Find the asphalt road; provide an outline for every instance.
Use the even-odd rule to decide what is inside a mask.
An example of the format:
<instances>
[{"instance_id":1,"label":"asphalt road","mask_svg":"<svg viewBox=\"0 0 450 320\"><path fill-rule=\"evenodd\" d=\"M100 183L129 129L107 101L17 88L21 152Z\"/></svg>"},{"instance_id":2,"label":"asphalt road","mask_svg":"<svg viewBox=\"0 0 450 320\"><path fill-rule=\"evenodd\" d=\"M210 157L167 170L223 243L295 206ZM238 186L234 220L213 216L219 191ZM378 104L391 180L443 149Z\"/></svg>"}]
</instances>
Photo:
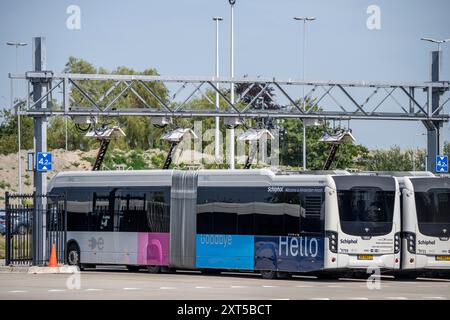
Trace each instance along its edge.
<instances>
[{"instance_id":1,"label":"asphalt road","mask_svg":"<svg viewBox=\"0 0 450 320\"><path fill-rule=\"evenodd\" d=\"M450 279L420 279L413 281L400 281L382 277L378 287L368 288L366 280L348 279L343 278L338 280L330 281L319 280L312 277L297 277L287 280L264 280L254 274L226 274L214 276L188 272L178 272L174 274L149 274L144 271L138 272L130 272L118 269L112 270L99 270L83 271L77 275L59 274L36 274L4 273L0 274L0 299L182 299L217 299L221 300L236 299L262 299L266 300L277 299L323 299L358 300L377 299L400 300L414 299L433 300L450 300Z\"/></svg>"}]
</instances>

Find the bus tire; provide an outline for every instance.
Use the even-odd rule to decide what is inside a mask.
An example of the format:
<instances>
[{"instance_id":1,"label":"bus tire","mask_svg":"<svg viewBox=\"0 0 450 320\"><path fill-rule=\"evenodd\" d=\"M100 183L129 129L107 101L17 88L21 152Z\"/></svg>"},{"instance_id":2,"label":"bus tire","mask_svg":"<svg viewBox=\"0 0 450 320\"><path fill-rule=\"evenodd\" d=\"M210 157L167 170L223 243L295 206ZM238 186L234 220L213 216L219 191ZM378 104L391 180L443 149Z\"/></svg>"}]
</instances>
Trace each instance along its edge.
<instances>
[{"instance_id":1,"label":"bus tire","mask_svg":"<svg viewBox=\"0 0 450 320\"><path fill-rule=\"evenodd\" d=\"M78 266L80 269L81 271L80 254L80 250L77 244L73 242L69 244L67 251L67 264L73 266Z\"/></svg>"},{"instance_id":2,"label":"bus tire","mask_svg":"<svg viewBox=\"0 0 450 320\"><path fill-rule=\"evenodd\" d=\"M277 272L272 270L263 270L262 272L261 270L261 275L263 279L276 279L277 277Z\"/></svg>"},{"instance_id":3,"label":"bus tire","mask_svg":"<svg viewBox=\"0 0 450 320\"><path fill-rule=\"evenodd\" d=\"M138 272L140 270L140 266L136 265L128 265L126 266L128 271L133 272Z\"/></svg>"},{"instance_id":4,"label":"bus tire","mask_svg":"<svg viewBox=\"0 0 450 320\"><path fill-rule=\"evenodd\" d=\"M154 265L150 265L146 267L148 268L147 269L148 273L156 274L161 273L161 267L159 266Z\"/></svg>"}]
</instances>

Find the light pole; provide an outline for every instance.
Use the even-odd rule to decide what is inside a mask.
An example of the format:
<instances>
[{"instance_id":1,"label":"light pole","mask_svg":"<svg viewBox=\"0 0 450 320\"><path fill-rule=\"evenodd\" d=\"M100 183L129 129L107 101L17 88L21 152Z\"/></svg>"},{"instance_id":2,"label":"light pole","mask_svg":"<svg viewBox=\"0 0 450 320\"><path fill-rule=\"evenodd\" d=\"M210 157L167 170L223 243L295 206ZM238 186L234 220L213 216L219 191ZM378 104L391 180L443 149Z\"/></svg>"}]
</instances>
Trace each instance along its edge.
<instances>
[{"instance_id":1,"label":"light pole","mask_svg":"<svg viewBox=\"0 0 450 320\"><path fill-rule=\"evenodd\" d=\"M302 52L303 50L302 57L302 79L304 82L305 78L305 57L306 35L306 22L312 21L316 20L316 17L294 17L294 20L301 21L303 21L303 45ZM306 155L306 122L304 118L303 120L303 170L307 170ZM304 84L302 87L302 102L304 112L306 110L306 106Z\"/></svg>"},{"instance_id":2,"label":"light pole","mask_svg":"<svg viewBox=\"0 0 450 320\"><path fill-rule=\"evenodd\" d=\"M434 43L436 43L438 48L437 52L438 51L440 51L440 48L441 44L445 43L450 41L450 39L440 40L435 39L431 38L421 38L421 40L428 41Z\"/></svg>"},{"instance_id":3,"label":"light pole","mask_svg":"<svg viewBox=\"0 0 450 320\"><path fill-rule=\"evenodd\" d=\"M439 40L432 38L421 38L421 40L430 42L438 44L437 45L437 54L440 55L440 49L441 45L445 43L450 42L450 39ZM439 61L438 66L438 76L436 77L440 77L440 70L441 64Z\"/></svg>"},{"instance_id":4,"label":"light pole","mask_svg":"<svg viewBox=\"0 0 450 320\"><path fill-rule=\"evenodd\" d=\"M18 137L18 141L17 139L18 145L18 178L19 192L21 195L22 191L22 187L21 164L21 126L20 115L19 111L20 107L18 104L17 109L17 115ZM15 48L15 71L17 74L18 70L18 49L19 47L23 47L27 45L27 43L21 42L7 42L6 44L9 46L14 46ZM14 105L14 83L12 78L11 81L11 109Z\"/></svg>"},{"instance_id":5,"label":"light pole","mask_svg":"<svg viewBox=\"0 0 450 320\"><path fill-rule=\"evenodd\" d=\"M221 17L213 17L213 19L216 23L216 35L215 60L216 58L215 65L215 77L218 78L219 76L219 22L223 20L223 18ZM219 129L220 123L220 119L219 117L215 117L215 156L216 162L217 162L220 156L219 147L220 149L219 137L220 133ZM216 106L216 110L219 111L219 94L220 93L216 92L216 98L215 102ZM219 85L221 84L217 83L216 82L216 86L220 91Z\"/></svg>"},{"instance_id":6,"label":"light pole","mask_svg":"<svg viewBox=\"0 0 450 320\"><path fill-rule=\"evenodd\" d=\"M230 73L232 80L234 77L234 7L236 0L229 0L231 8L231 16L230 20L231 30L231 34L230 55ZM234 157L235 159L234 136L234 128L231 127L229 137L229 145L230 169L235 169L235 162ZM230 85L230 101L234 106L234 84L233 81Z\"/></svg>"},{"instance_id":7,"label":"light pole","mask_svg":"<svg viewBox=\"0 0 450 320\"><path fill-rule=\"evenodd\" d=\"M413 142L412 155L413 167L413 171L416 171L416 166L415 155L417 151L418 153L419 147L415 144L416 139L415 138ZM425 136L428 134L424 133L420 133L415 135L414 134L413 138L416 137ZM426 160L425 162L425 168L426 166ZM426 168L425 169L426 171Z\"/></svg>"}]
</instances>

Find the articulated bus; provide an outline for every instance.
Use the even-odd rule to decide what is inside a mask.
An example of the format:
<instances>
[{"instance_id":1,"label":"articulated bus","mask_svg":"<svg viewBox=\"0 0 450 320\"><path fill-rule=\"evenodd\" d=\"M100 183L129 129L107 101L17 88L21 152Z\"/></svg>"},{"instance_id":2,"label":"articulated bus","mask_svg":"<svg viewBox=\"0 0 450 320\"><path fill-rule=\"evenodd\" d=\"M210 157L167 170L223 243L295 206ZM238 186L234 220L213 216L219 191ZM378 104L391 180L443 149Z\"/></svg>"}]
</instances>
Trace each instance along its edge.
<instances>
[{"instance_id":1,"label":"articulated bus","mask_svg":"<svg viewBox=\"0 0 450 320\"><path fill-rule=\"evenodd\" d=\"M68 264L90 267L105 264L125 265L131 270L146 268L154 274L163 270L187 269L207 272L234 271L259 272L265 278L283 277L294 273L329 274L341 271L365 270L369 267L378 267L384 270L392 270L400 268L400 191L396 178L389 176L357 176L346 173L316 174L274 173L269 170L209 170L187 171L170 170L130 171L60 172L50 181L48 193L67 194Z\"/></svg>"}]
</instances>

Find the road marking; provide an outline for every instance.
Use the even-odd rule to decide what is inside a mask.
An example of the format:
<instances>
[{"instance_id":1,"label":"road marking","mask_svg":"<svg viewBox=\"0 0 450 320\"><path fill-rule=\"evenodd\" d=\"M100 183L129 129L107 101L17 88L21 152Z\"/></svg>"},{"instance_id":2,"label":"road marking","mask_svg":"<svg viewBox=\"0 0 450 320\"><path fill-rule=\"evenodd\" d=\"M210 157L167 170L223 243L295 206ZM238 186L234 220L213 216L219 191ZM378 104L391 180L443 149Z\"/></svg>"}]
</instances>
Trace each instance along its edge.
<instances>
[{"instance_id":1,"label":"road marking","mask_svg":"<svg viewBox=\"0 0 450 320\"><path fill-rule=\"evenodd\" d=\"M279 286L264 285L261 287L268 288L274 288Z\"/></svg>"},{"instance_id":2,"label":"road marking","mask_svg":"<svg viewBox=\"0 0 450 320\"><path fill-rule=\"evenodd\" d=\"M440 296L436 297L422 297L425 299L435 299L444 300L447 298L443 297L438 297Z\"/></svg>"},{"instance_id":3,"label":"road marking","mask_svg":"<svg viewBox=\"0 0 450 320\"><path fill-rule=\"evenodd\" d=\"M28 291L14 290L12 291L7 291L10 293L25 293Z\"/></svg>"},{"instance_id":4,"label":"road marking","mask_svg":"<svg viewBox=\"0 0 450 320\"><path fill-rule=\"evenodd\" d=\"M330 288L343 288L343 286L337 285L330 285L326 287Z\"/></svg>"},{"instance_id":5,"label":"road marking","mask_svg":"<svg viewBox=\"0 0 450 320\"><path fill-rule=\"evenodd\" d=\"M312 298L309 300L330 300L330 298Z\"/></svg>"},{"instance_id":6,"label":"road marking","mask_svg":"<svg viewBox=\"0 0 450 320\"><path fill-rule=\"evenodd\" d=\"M348 298L351 300L370 300L366 297L350 297L352 298Z\"/></svg>"},{"instance_id":7,"label":"road marking","mask_svg":"<svg viewBox=\"0 0 450 320\"><path fill-rule=\"evenodd\" d=\"M158 289L163 290L168 290L177 289L174 287L161 287Z\"/></svg>"},{"instance_id":8,"label":"road marking","mask_svg":"<svg viewBox=\"0 0 450 320\"><path fill-rule=\"evenodd\" d=\"M86 291L101 291L104 289L90 288L88 289L84 290Z\"/></svg>"},{"instance_id":9,"label":"road marking","mask_svg":"<svg viewBox=\"0 0 450 320\"><path fill-rule=\"evenodd\" d=\"M248 288L248 286L230 286L230 288Z\"/></svg>"},{"instance_id":10,"label":"road marking","mask_svg":"<svg viewBox=\"0 0 450 320\"><path fill-rule=\"evenodd\" d=\"M127 287L125 288L122 289L124 290L141 290L139 288Z\"/></svg>"},{"instance_id":11,"label":"road marking","mask_svg":"<svg viewBox=\"0 0 450 320\"><path fill-rule=\"evenodd\" d=\"M48 290L48 292L62 292L66 290L63 289L52 289Z\"/></svg>"},{"instance_id":12,"label":"road marking","mask_svg":"<svg viewBox=\"0 0 450 320\"><path fill-rule=\"evenodd\" d=\"M211 289L211 287L203 286L197 286L194 288L199 289Z\"/></svg>"},{"instance_id":13,"label":"road marking","mask_svg":"<svg viewBox=\"0 0 450 320\"><path fill-rule=\"evenodd\" d=\"M313 286L309 285L298 285L295 287L302 288L310 288Z\"/></svg>"},{"instance_id":14,"label":"road marking","mask_svg":"<svg viewBox=\"0 0 450 320\"><path fill-rule=\"evenodd\" d=\"M450 279L438 278L417 278L417 280L426 281L431 281L446 282L450 282Z\"/></svg>"},{"instance_id":15,"label":"road marking","mask_svg":"<svg viewBox=\"0 0 450 320\"><path fill-rule=\"evenodd\" d=\"M269 299L272 300L290 300L290 298L271 298L273 299Z\"/></svg>"},{"instance_id":16,"label":"road marking","mask_svg":"<svg viewBox=\"0 0 450 320\"><path fill-rule=\"evenodd\" d=\"M368 280L366 279L362 279L346 278L341 278L338 280L343 281L358 282L365 282Z\"/></svg>"},{"instance_id":17,"label":"road marking","mask_svg":"<svg viewBox=\"0 0 450 320\"><path fill-rule=\"evenodd\" d=\"M404 297L387 297L387 299L402 300L408 300L408 298Z\"/></svg>"}]
</instances>

